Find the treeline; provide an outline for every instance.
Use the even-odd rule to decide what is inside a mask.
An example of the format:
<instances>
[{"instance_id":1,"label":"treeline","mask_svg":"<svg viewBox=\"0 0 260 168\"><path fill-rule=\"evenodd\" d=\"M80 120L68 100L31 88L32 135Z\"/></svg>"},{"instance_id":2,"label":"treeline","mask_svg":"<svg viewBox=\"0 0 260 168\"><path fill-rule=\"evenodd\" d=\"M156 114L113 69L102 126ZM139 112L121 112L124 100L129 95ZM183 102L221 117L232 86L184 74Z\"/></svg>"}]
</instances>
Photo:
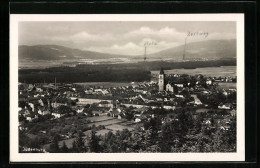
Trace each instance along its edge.
<instances>
[{"instance_id":1,"label":"treeline","mask_svg":"<svg viewBox=\"0 0 260 168\"><path fill-rule=\"evenodd\" d=\"M67 72L66 70L62 72L58 71L49 72L41 73L43 72L27 73L22 73L24 72L19 73L19 82L34 83L44 83L42 82L50 83L54 83L54 78L59 83L67 83L88 82L133 82L131 81L139 82L146 81L150 80L150 72L145 70L139 69L129 70L125 69L119 70L108 70L110 71L102 70L90 71L76 70L70 71L69 67Z\"/></svg>"},{"instance_id":2,"label":"treeline","mask_svg":"<svg viewBox=\"0 0 260 168\"><path fill-rule=\"evenodd\" d=\"M88 69L93 70L97 70L104 69L108 70L117 69L136 69L155 70L160 70L162 67L167 70L168 69L177 69L184 68L188 69L195 68L212 67L227 66L236 66L236 59L229 59L212 60L204 61L188 61L182 62L158 61L154 61L133 63L112 64L89 65L87 64L80 64L76 66L77 69L81 69L88 70ZM56 67L51 69L56 69L57 71Z\"/></svg>"},{"instance_id":3,"label":"treeline","mask_svg":"<svg viewBox=\"0 0 260 168\"><path fill-rule=\"evenodd\" d=\"M200 61L195 61L177 62L160 61L146 62L140 62L139 65L140 66L148 68L150 70L160 70L162 66L165 69L163 70L180 69L182 68L187 69L199 68L210 67L229 66L236 66L236 59L220 59L222 60L218 60Z\"/></svg>"}]
</instances>

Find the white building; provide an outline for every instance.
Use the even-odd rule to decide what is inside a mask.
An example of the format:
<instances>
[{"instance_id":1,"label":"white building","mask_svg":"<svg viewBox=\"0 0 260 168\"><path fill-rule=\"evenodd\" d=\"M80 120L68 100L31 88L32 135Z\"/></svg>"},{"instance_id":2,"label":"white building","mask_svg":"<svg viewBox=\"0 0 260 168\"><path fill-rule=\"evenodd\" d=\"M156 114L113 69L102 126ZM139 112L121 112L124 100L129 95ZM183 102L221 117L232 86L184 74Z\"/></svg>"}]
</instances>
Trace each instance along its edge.
<instances>
[{"instance_id":1,"label":"white building","mask_svg":"<svg viewBox=\"0 0 260 168\"><path fill-rule=\"evenodd\" d=\"M172 85L168 83L166 86L166 91L173 92L174 92L174 89Z\"/></svg>"},{"instance_id":2,"label":"white building","mask_svg":"<svg viewBox=\"0 0 260 168\"><path fill-rule=\"evenodd\" d=\"M58 112L53 112L52 115L56 118L60 118L66 114L62 114Z\"/></svg>"}]
</instances>

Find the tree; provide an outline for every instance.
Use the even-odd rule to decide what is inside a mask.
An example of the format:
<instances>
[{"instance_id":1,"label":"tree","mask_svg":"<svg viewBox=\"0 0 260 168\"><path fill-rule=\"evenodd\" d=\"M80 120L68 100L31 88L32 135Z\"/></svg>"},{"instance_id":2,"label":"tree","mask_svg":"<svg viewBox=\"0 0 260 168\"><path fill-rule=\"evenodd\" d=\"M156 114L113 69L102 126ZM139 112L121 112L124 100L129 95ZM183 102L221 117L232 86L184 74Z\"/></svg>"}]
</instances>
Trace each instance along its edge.
<instances>
[{"instance_id":1,"label":"tree","mask_svg":"<svg viewBox=\"0 0 260 168\"><path fill-rule=\"evenodd\" d=\"M127 112L126 115L126 119L128 120L132 120L134 118L134 114L130 112Z\"/></svg>"},{"instance_id":2,"label":"tree","mask_svg":"<svg viewBox=\"0 0 260 168\"><path fill-rule=\"evenodd\" d=\"M151 128L149 136L150 135L149 139L150 138L152 144L154 144L154 143L158 138L158 131L160 130L161 126L161 119L158 117L154 118L151 118L150 123L150 130Z\"/></svg>"},{"instance_id":3,"label":"tree","mask_svg":"<svg viewBox=\"0 0 260 168\"><path fill-rule=\"evenodd\" d=\"M27 134L21 131L19 131L19 146L25 146L29 147L29 142L32 140L26 135Z\"/></svg>"},{"instance_id":4,"label":"tree","mask_svg":"<svg viewBox=\"0 0 260 168\"><path fill-rule=\"evenodd\" d=\"M197 118L194 122L194 126L196 133L200 133L202 128L202 124L205 116L205 113L199 113Z\"/></svg>"},{"instance_id":5,"label":"tree","mask_svg":"<svg viewBox=\"0 0 260 168\"><path fill-rule=\"evenodd\" d=\"M63 143L63 144L60 150L62 154L63 153L68 153L69 151L69 150L64 140Z\"/></svg>"},{"instance_id":6,"label":"tree","mask_svg":"<svg viewBox=\"0 0 260 168\"><path fill-rule=\"evenodd\" d=\"M83 134L80 130L77 134L77 136L75 142L76 148L78 152L86 152L85 141L83 137Z\"/></svg>"},{"instance_id":7,"label":"tree","mask_svg":"<svg viewBox=\"0 0 260 168\"><path fill-rule=\"evenodd\" d=\"M186 98L190 97L190 95L189 91L185 90L184 90L180 93Z\"/></svg>"},{"instance_id":8,"label":"tree","mask_svg":"<svg viewBox=\"0 0 260 168\"><path fill-rule=\"evenodd\" d=\"M119 151L118 138L117 138L115 134L114 134L110 131L106 134L105 135L105 136L103 140L103 150L104 148L103 152L112 153L120 152Z\"/></svg>"},{"instance_id":9,"label":"tree","mask_svg":"<svg viewBox=\"0 0 260 168\"><path fill-rule=\"evenodd\" d=\"M101 152L101 146L99 144L100 139L96 136L96 133L93 129L91 133L91 138L88 145L89 145L90 151L93 152L97 152L95 153Z\"/></svg>"},{"instance_id":10,"label":"tree","mask_svg":"<svg viewBox=\"0 0 260 168\"><path fill-rule=\"evenodd\" d=\"M83 108L87 109L91 107L91 106L92 105L88 104Z\"/></svg>"},{"instance_id":11,"label":"tree","mask_svg":"<svg viewBox=\"0 0 260 168\"><path fill-rule=\"evenodd\" d=\"M117 132L117 139L116 141L118 145L117 145L119 148L119 152L126 152L126 150L129 145L128 141L132 138L131 137L132 133L127 129L123 129L122 131Z\"/></svg>"},{"instance_id":12,"label":"tree","mask_svg":"<svg viewBox=\"0 0 260 168\"><path fill-rule=\"evenodd\" d=\"M73 140L72 145L72 149L71 149L73 153L77 153L78 151L75 140Z\"/></svg>"},{"instance_id":13,"label":"tree","mask_svg":"<svg viewBox=\"0 0 260 168\"><path fill-rule=\"evenodd\" d=\"M175 121L167 123L162 126L162 134L159 145L161 149L162 152L171 152L172 150L172 148L179 148L179 146L182 144L178 143L181 141L179 140L183 138L182 128L181 125L179 121ZM176 149L174 150L178 151Z\"/></svg>"},{"instance_id":14,"label":"tree","mask_svg":"<svg viewBox=\"0 0 260 168\"><path fill-rule=\"evenodd\" d=\"M88 117L92 117L93 116L92 109L90 108L84 108L83 112L84 112L85 114L86 112Z\"/></svg>"},{"instance_id":15,"label":"tree","mask_svg":"<svg viewBox=\"0 0 260 168\"><path fill-rule=\"evenodd\" d=\"M64 114L70 113L71 112L71 108L67 106L62 105L58 107L58 111Z\"/></svg>"},{"instance_id":16,"label":"tree","mask_svg":"<svg viewBox=\"0 0 260 168\"><path fill-rule=\"evenodd\" d=\"M234 152L236 149L236 119L232 117L230 127L228 130L222 130L218 129L214 135L214 147L216 151L221 152Z\"/></svg>"},{"instance_id":17,"label":"tree","mask_svg":"<svg viewBox=\"0 0 260 168\"><path fill-rule=\"evenodd\" d=\"M58 135L55 135L53 141L50 145L49 152L52 153L59 153L60 152L58 143L58 139L59 139Z\"/></svg>"},{"instance_id":18,"label":"tree","mask_svg":"<svg viewBox=\"0 0 260 168\"><path fill-rule=\"evenodd\" d=\"M76 106L76 101L71 101L70 105L71 103L71 106Z\"/></svg>"},{"instance_id":19,"label":"tree","mask_svg":"<svg viewBox=\"0 0 260 168\"><path fill-rule=\"evenodd\" d=\"M189 111L182 110L181 114L180 112L178 116L180 123L180 125L182 129L182 132L184 135L188 133L189 130L193 128L194 125L191 112Z\"/></svg>"},{"instance_id":20,"label":"tree","mask_svg":"<svg viewBox=\"0 0 260 168\"><path fill-rule=\"evenodd\" d=\"M19 101L18 103L18 107L25 108L25 106L28 104L24 101Z\"/></svg>"}]
</instances>

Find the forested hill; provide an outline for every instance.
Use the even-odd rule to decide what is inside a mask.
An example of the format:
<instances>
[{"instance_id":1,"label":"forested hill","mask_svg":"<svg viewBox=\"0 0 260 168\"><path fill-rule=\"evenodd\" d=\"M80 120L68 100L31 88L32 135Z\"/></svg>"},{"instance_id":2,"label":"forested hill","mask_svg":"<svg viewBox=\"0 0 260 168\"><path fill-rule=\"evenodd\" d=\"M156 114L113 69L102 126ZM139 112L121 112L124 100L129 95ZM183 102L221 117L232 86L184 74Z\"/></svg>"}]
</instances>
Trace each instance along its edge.
<instances>
[{"instance_id":1,"label":"forested hill","mask_svg":"<svg viewBox=\"0 0 260 168\"><path fill-rule=\"evenodd\" d=\"M231 58L235 58L236 56L236 40L208 40L210 41L195 42L191 43L187 43L186 47L185 58L188 59L202 58L207 59L216 59ZM148 58L163 58L182 59L183 57L184 49L184 45L172 48L153 54L148 55Z\"/></svg>"}]
</instances>

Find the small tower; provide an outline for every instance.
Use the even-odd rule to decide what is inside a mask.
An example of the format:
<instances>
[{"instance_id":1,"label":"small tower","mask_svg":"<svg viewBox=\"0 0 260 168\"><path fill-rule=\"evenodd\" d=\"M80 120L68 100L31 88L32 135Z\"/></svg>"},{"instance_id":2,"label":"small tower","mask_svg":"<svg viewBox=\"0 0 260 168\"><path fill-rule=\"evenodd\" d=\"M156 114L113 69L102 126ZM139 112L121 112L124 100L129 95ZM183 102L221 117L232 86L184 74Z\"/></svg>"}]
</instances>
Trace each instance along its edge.
<instances>
[{"instance_id":1,"label":"small tower","mask_svg":"<svg viewBox=\"0 0 260 168\"><path fill-rule=\"evenodd\" d=\"M161 68L159 75L159 82L158 80L159 89L160 93L162 91L164 91L164 77L165 75L163 69Z\"/></svg>"}]
</instances>

